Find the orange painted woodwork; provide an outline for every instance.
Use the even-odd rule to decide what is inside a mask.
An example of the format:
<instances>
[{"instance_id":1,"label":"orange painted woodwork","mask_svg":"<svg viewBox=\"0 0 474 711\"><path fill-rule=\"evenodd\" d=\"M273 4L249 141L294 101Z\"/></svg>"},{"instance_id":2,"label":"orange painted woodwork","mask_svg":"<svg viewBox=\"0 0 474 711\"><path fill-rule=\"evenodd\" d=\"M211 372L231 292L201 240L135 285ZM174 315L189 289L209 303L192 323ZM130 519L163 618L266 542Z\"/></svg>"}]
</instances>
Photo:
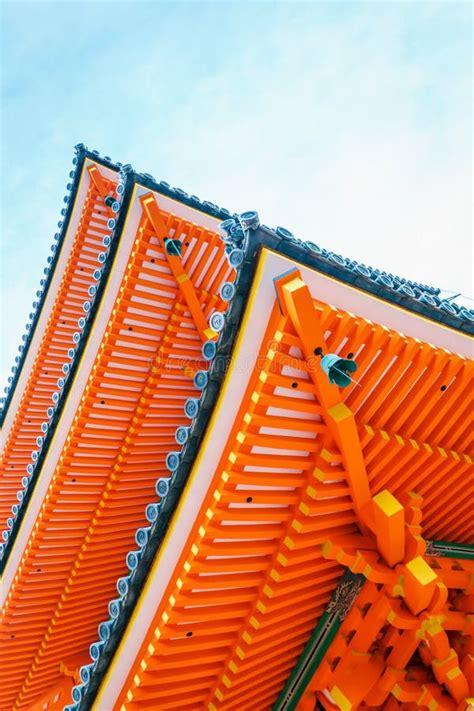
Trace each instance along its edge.
<instances>
[{"instance_id":1,"label":"orange painted woodwork","mask_svg":"<svg viewBox=\"0 0 474 711\"><path fill-rule=\"evenodd\" d=\"M437 435L438 399L424 397L424 417L406 418L405 389L414 391L420 372L432 371L431 383L442 382L443 375L437 355L422 344L308 298L304 283L286 277L262 342L257 369L251 375L238 415L198 518L117 703L116 709L154 708L263 709L272 705L321 615L341 569L353 555L353 570L373 578L374 604L380 585L396 586L399 576L395 567L411 553L424 550L416 507L419 497L408 496L409 517L395 498L413 481L421 491L445 490L442 521L437 516L439 500L428 497L424 506L423 533L432 537L473 540L471 508L463 497L453 501L444 484L450 471L454 482L470 469L470 456L445 447ZM343 318L351 336L351 350L359 354L358 381L374 379L370 399L365 402L355 384L344 391L330 389L309 357L316 343L335 353L343 336L338 326ZM330 556L336 567L318 555L318 549L327 558L324 542L341 535L347 539L368 527L374 542L367 552ZM368 634L384 628L387 614L410 628L412 617L395 606L392 611L383 600L369 611ZM386 665L370 656L370 640L365 643L370 678L382 673ZM225 574L250 575L254 576L226 592ZM469 367L463 359L452 355L443 365L458 373ZM401 664L408 663L420 640L404 643ZM419 599L412 585L424 585L415 574L414 583L407 582L407 599ZM259 526L272 520L273 532L259 532ZM416 363L417 371L403 379L408 364ZM386 378L378 384L373 372L389 371ZM462 379L452 393L453 404L462 391ZM370 512L365 490L376 496ZM297 360L299 373L287 366L293 356ZM219 662L214 664L207 657L219 649ZM461 445L453 431L448 447ZM373 683L366 683L361 698L372 692ZM387 561L379 559L377 540ZM352 417L349 429L338 426ZM222 539L235 536L241 539L224 543ZM420 381L417 386L426 393L426 382ZM385 430L395 421L399 430ZM203 604L198 608L191 603L198 598ZM360 453L352 458L355 442ZM473 482L465 478L463 490ZM389 484L395 494L384 493ZM288 610L298 609L295 619ZM281 313L282 302L290 307ZM179 672L179 686L173 681Z\"/></svg>"},{"instance_id":2,"label":"orange painted woodwork","mask_svg":"<svg viewBox=\"0 0 474 711\"><path fill-rule=\"evenodd\" d=\"M171 449L176 426L188 424L183 408L186 399L198 393L189 374L183 370L183 363L202 363L201 339L148 218L143 214L118 295L71 428L3 611L2 640L0 655L0 707L26 708L58 679L59 667L64 658L86 649L95 639L97 627L104 617L118 577L126 572L125 555L133 546L136 527L146 525L145 506L153 498L156 476L170 476L165 466L166 453ZM161 213L169 232L182 236L185 265L194 284L204 318L227 307L219 295L219 285L231 275L217 234L165 212ZM50 556L43 556L46 546Z\"/></svg>"},{"instance_id":3,"label":"orange painted woodwork","mask_svg":"<svg viewBox=\"0 0 474 711\"><path fill-rule=\"evenodd\" d=\"M302 270L293 268L275 281L254 341L259 352L240 378L235 418L224 426L217 417L207 426L222 429L220 448L179 548L164 574L163 593L151 602L151 623L144 629L111 709L99 705L108 677L102 683L94 711L189 710L264 711L274 704L328 605L345 568L367 579L298 704L299 711L310 711L318 703L327 709L465 709L474 697L474 561L436 557L426 540L474 544L472 441L473 411L467 395L473 384L473 364L468 359L327 303L304 279ZM182 408L188 398L199 396L193 375L210 367L202 357L202 344L219 336L208 324L211 314L229 309L220 292L222 283L236 278L214 223L139 185L132 198L115 260L72 386L81 390L77 407L67 399L56 430L58 456L48 453L39 476L45 491L38 514L23 521L26 544L18 551L19 564L6 562L9 583L0 632L0 709L62 709L88 658L87 652L116 592L116 579L127 574L125 556L134 546L135 530L146 524L145 506L154 500L157 477L170 477L165 458L175 447L176 427L191 425ZM76 234L44 334L6 440L0 472L0 519L7 517L59 375L97 260L105 222L112 212L104 201L117 187L95 163L88 168L89 185ZM342 389L331 383L321 367L320 354L334 353L357 361L357 381ZM165 536L147 580L160 575L160 557L169 542ZM127 630L111 665L127 654ZM167 239L180 240L181 254L167 253ZM245 315L261 306L250 298ZM231 358L226 378L230 380L236 363ZM179 505L169 528L179 525ZM184 501L191 491L189 480L182 495ZM203 443L196 459L207 456ZM245 338L245 318L238 338Z\"/></svg>"}]
</instances>

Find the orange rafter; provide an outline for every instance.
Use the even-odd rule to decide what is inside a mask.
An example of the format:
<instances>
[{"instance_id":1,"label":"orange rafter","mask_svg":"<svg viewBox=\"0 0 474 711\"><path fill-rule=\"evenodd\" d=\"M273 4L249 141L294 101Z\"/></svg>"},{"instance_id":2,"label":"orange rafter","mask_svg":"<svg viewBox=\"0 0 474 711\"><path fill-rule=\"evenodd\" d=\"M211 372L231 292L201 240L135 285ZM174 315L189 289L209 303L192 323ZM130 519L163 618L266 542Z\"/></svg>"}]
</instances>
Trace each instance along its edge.
<instances>
[{"instance_id":1,"label":"orange rafter","mask_svg":"<svg viewBox=\"0 0 474 711\"><path fill-rule=\"evenodd\" d=\"M110 194L110 186L106 180L104 179L99 170L97 165L94 164L90 166L89 165L88 170L89 174L92 180L95 185L100 196L104 199ZM112 212L108 206L106 206L109 211Z\"/></svg>"},{"instance_id":2,"label":"orange rafter","mask_svg":"<svg viewBox=\"0 0 474 711\"><path fill-rule=\"evenodd\" d=\"M104 333L94 335L97 354L36 523L31 534L4 610L0 659L0 707L27 708L58 681L61 663L73 655L81 655L96 638L98 623L103 620L118 577L126 573L125 556L134 546L135 528L146 524L145 507L153 498L156 478L170 475L165 466L166 453L178 448L173 438L177 426L189 424L182 408L187 397L198 395L186 366L191 363L206 367L201 358L201 340L188 307L165 257L163 246L145 213L138 227L115 303L110 304L110 318ZM223 245L217 233L163 211L167 231L184 236L183 260L194 284L199 283L195 290L205 319L216 309L225 310L226 306L218 294L221 283L231 278L232 271L225 258Z\"/></svg>"},{"instance_id":3,"label":"orange rafter","mask_svg":"<svg viewBox=\"0 0 474 711\"><path fill-rule=\"evenodd\" d=\"M236 703L244 709L247 697L257 707L274 694L299 654L318 614L322 613L341 570L338 564L327 564L307 547L322 539L323 530L315 531L310 544L307 534L298 535L292 524L302 516L298 506L309 498L315 469L327 428L318 422L320 407L307 371L296 374L288 371L288 356L295 337L290 336L291 346L285 335L287 320L275 310L258 360L264 367L253 372L236 423L190 539L166 596L161 602L139 664L134 669L124 702L126 708L176 708L207 707L208 689L218 682L221 668L246 668L246 688L238 693ZM349 503L349 489L342 482L337 500L332 489L332 514L326 514L322 505L321 526L351 531L355 517ZM286 653L281 646L278 664L267 661L274 672L255 694L255 660L272 660L276 652L275 639L288 643ZM300 607L297 624L286 613L289 597ZM271 410L278 407L287 409L287 417L271 415ZM161 686L159 693L154 680L160 668ZM270 469L281 469L276 481ZM298 551L293 542L295 536L301 543ZM252 453L255 447L263 448L261 454ZM200 607L192 606L192 600L200 600ZM256 471L244 472L250 464ZM241 637L242 629L249 631Z\"/></svg>"},{"instance_id":4,"label":"orange rafter","mask_svg":"<svg viewBox=\"0 0 474 711\"><path fill-rule=\"evenodd\" d=\"M194 320L202 340L204 341L216 339L218 334L209 327L192 282L183 267L180 257L171 254L164 248L164 253L178 285ZM152 192L141 197L140 200L143 209L147 215L159 239L163 241L169 237L169 233L167 229L160 210L160 209Z\"/></svg>"},{"instance_id":5,"label":"orange rafter","mask_svg":"<svg viewBox=\"0 0 474 711\"><path fill-rule=\"evenodd\" d=\"M103 249L102 238L111 233L107 227L108 209L104 204L102 195L95 183L91 182L83 205L81 218L43 336L10 430L5 435L5 442L0 465L0 529L5 530L12 503L17 503L16 495L21 486L21 479L26 473L26 466L31 463L31 452L37 449L36 438L44 434L41 430L41 424L48 421L47 410L52 404L51 395L58 389L57 379L64 376L62 367L68 360L67 350L74 345L72 339L73 333L78 330L77 319L85 315L82 306L90 297L87 290L93 281L92 274L100 266L98 255ZM91 166L90 170L108 193L115 188L115 182L100 175L97 166Z\"/></svg>"}]
</instances>

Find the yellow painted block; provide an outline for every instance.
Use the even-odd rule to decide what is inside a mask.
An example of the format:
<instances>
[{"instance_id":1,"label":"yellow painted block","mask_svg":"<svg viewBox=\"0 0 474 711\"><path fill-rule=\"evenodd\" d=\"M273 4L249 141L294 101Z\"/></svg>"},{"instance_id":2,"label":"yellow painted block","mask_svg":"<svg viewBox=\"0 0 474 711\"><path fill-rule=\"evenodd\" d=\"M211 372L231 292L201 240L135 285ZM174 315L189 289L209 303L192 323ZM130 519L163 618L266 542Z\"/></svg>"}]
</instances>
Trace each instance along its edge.
<instances>
[{"instance_id":1,"label":"yellow painted block","mask_svg":"<svg viewBox=\"0 0 474 711\"><path fill-rule=\"evenodd\" d=\"M230 452L229 456L229 460L232 464L236 462L237 458L237 456L234 452Z\"/></svg>"},{"instance_id":2,"label":"yellow painted block","mask_svg":"<svg viewBox=\"0 0 474 711\"><path fill-rule=\"evenodd\" d=\"M251 616L249 620L250 624L254 629L258 629L260 625L259 621L253 616Z\"/></svg>"},{"instance_id":3,"label":"yellow painted block","mask_svg":"<svg viewBox=\"0 0 474 711\"><path fill-rule=\"evenodd\" d=\"M209 328L204 331L204 333L205 337L209 340L212 340L218 334L211 328Z\"/></svg>"},{"instance_id":4,"label":"yellow painted block","mask_svg":"<svg viewBox=\"0 0 474 711\"><path fill-rule=\"evenodd\" d=\"M328 409L328 413L335 422L339 422L344 420L353 415L352 411L342 402Z\"/></svg>"},{"instance_id":5,"label":"yellow painted block","mask_svg":"<svg viewBox=\"0 0 474 711\"><path fill-rule=\"evenodd\" d=\"M277 562L283 566L285 566L288 564L288 560L282 553L278 553L277 558Z\"/></svg>"},{"instance_id":6,"label":"yellow painted block","mask_svg":"<svg viewBox=\"0 0 474 711\"><path fill-rule=\"evenodd\" d=\"M242 634L242 639L248 644L252 644L253 639L250 634L246 631Z\"/></svg>"},{"instance_id":7,"label":"yellow painted block","mask_svg":"<svg viewBox=\"0 0 474 711\"><path fill-rule=\"evenodd\" d=\"M140 677L137 673L135 676L134 674L134 684L137 686L139 686L141 681Z\"/></svg>"},{"instance_id":8,"label":"yellow painted block","mask_svg":"<svg viewBox=\"0 0 474 711\"><path fill-rule=\"evenodd\" d=\"M240 646L237 646L235 652L236 650L236 654L242 661L245 657L245 653L244 652Z\"/></svg>"},{"instance_id":9,"label":"yellow painted block","mask_svg":"<svg viewBox=\"0 0 474 711\"><path fill-rule=\"evenodd\" d=\"M303 527L302 523L297 520L293 520L295 521L292 521L292 528L298 532L300 532L302 531Z\"/></svg>"},{"instance_id":10,"label":"yellow painted block","mask_svg":"<svg viewBox=\"0 0 474 711\"><path fill-rule=\"evenodd\" d=\"M266 607L262 601L258 601L256 605L257 610L262 613L265 613L266 611Z\"/></svg>"},{"instance_id":11,"label":"yellow painted block","mask_svg":"<svg viewBox=\"0 0 474 711\"><path fill-rule=\"evenodd\" d=\"M295 548L295 544L293 540L293 539L288 536L287 535L284 539L283 544L288 548L291 550L292 550Z\"/></svg>"},{"instance_id":12,"label":"yellow painted block","mask_svg":"<svg viewBox=\"0 0 474 711\"><path fill-rule=\"evenodd\" d=\"M337 686L334 686L330 692L331 696L338 706L341 711L351 711L353 707L351 703Z\"/></svg>"},{"instance_id":13,"label":"yellow painted block","mask_svg":"<svg viewBox=\"0 0 474 711\"><path fill-rule=\"evenodd\" d=\"M404 510L399 501L391 494L391 492L385 489L372 498L375 504L386 516L390 517Z\"/></svg>"},{"instance_id":14,"label":"yellow painted block","mask_svg":"<svg viewBox=\"0 0 474 711\"><path fill-rule=\"evenodd\" d=\"M323 482L324 482L325 478L325 472L319 468L315 468L315 470L313 472L313 477L317 479L318 481Z\"/></svg>"},{"instance_id":15,"label":"yellow painted block","mask_svg":"<svg viewBox=\"0 0 474 711\"><path fill-rule=\"evenodd\" d=\"M235 662L231 660L229 663L229 669L235 674L238 672L238 668Z\"/></svg>"},{"instance_id":16,"label":"yellow painted block","mask_svg":"<svg viewBox=\"0 0 474 711\"><path fill-rule=\"evenodd\" d=\"M228 688L230 688L232 683L230 679L227 675L223 675L222 680L223 684Z\"/></svg>"},{"instance_id":17,"label":"yellow painted block","mask_svg":"<svg viewBox=\"0 0 474 711\"><path fill-rule=\"evenodd\" d=\"M245 439L245 436L243 432L239 431L237 434L237 440L241 443L243 443Z\"/></svg>"},{"instance_id":18,"label":"yellow painted block","mask_svg":"<svg viewBox=\"0 0 474 711\"><path fill-rule=\"evenodd\" d=\"M301 512L305 515L309 515L310 513L310 508L303 502L301 502L298 507Z\"/></svg>"},{"instance_id":19,"label":"yellow painted block","mask_svg":"<svg viewBox=\"0 0 474 711\"><path fill-rule=\"evenodd\" d=\"M273 595L273 591L271 587L267 585L265 585L263 589L263 593L268 597L272 597Z\"/></svg>"},{"instance_id":20,"label":"yellow painted block","mask_svg":"<svg viewBox=\"0 0 474 711\"><path fill-rule=\"evenodd\" d=\"M223 701L224 699L224 694L218 689L216 689L215 694L216 698L220 701Z\"/></svg>"}]
</instances>

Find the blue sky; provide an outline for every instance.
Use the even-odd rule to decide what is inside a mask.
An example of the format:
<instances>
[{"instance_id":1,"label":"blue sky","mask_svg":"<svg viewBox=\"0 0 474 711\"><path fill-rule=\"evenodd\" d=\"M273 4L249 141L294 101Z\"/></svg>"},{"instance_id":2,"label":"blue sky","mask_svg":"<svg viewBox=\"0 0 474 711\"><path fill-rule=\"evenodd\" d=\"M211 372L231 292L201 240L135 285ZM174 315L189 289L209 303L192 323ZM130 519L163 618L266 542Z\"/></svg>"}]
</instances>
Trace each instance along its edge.
<instances>
[{"instance_id":1,"label":"blue sky","mask_svg":"<svg viewBox=\"0 0 474 711\"><path fill-rule=\"evenodd\" d=\"M2 383L6 380L34 299L58 221L74 146L78 142L232 210L257 209L264 224L285 226L299 236L356 259L425 282L472 295L471 236L471 121L471 4L462 2L356 2L199 2L2 2L2 31L2 259Z\"/></svg>"}]
</instances>

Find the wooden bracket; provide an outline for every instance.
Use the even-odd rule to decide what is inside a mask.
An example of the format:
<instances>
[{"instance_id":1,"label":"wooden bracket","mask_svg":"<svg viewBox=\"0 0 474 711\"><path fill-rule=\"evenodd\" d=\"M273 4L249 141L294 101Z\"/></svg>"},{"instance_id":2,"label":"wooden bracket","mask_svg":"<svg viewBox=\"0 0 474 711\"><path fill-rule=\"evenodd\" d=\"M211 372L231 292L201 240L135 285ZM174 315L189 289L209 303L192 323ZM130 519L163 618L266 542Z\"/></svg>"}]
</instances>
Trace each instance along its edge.
<instances>
[{"instance_id":1,"label":"wooden bracket","mask_svg":"<svg viewBox=\"0 0 474 711\"><path fill-rule=\"evenodd\" d=\"M355 509L364 528L367 524L366 517L367 504L371 504L371 498L361 445L354 416L351 410L344 403L337 386L329 383L326 375L320 366L320 360L317 354L317 349L327 350L323 331L321 327L310 291L297 271L282 275L281 279L274 280L282 311L288 315L301 341L305 358L308 366L308 372L315 386L320 403L325 411L327 425L342 454Z\"/></svg>"},{"instance_id":2,"label":"wooden bracket","mask_svg":"<svg viewBox=\"0 0 474 711\"><path fill-rule=\"evenodd\" d=\"M180 256L168 254L165 247L164 240L169 238L168 230L164 219L162 215L153 193L148 193L140 198L142 208L149 219L158 238L162 242L163 250L171 270L175 278L179 288L183 296L203 342L216 339L218 334L214 330L210 328L206 319L203 313L202 308L191 280L183 268Z\"/></svg>"}]
</instances>

